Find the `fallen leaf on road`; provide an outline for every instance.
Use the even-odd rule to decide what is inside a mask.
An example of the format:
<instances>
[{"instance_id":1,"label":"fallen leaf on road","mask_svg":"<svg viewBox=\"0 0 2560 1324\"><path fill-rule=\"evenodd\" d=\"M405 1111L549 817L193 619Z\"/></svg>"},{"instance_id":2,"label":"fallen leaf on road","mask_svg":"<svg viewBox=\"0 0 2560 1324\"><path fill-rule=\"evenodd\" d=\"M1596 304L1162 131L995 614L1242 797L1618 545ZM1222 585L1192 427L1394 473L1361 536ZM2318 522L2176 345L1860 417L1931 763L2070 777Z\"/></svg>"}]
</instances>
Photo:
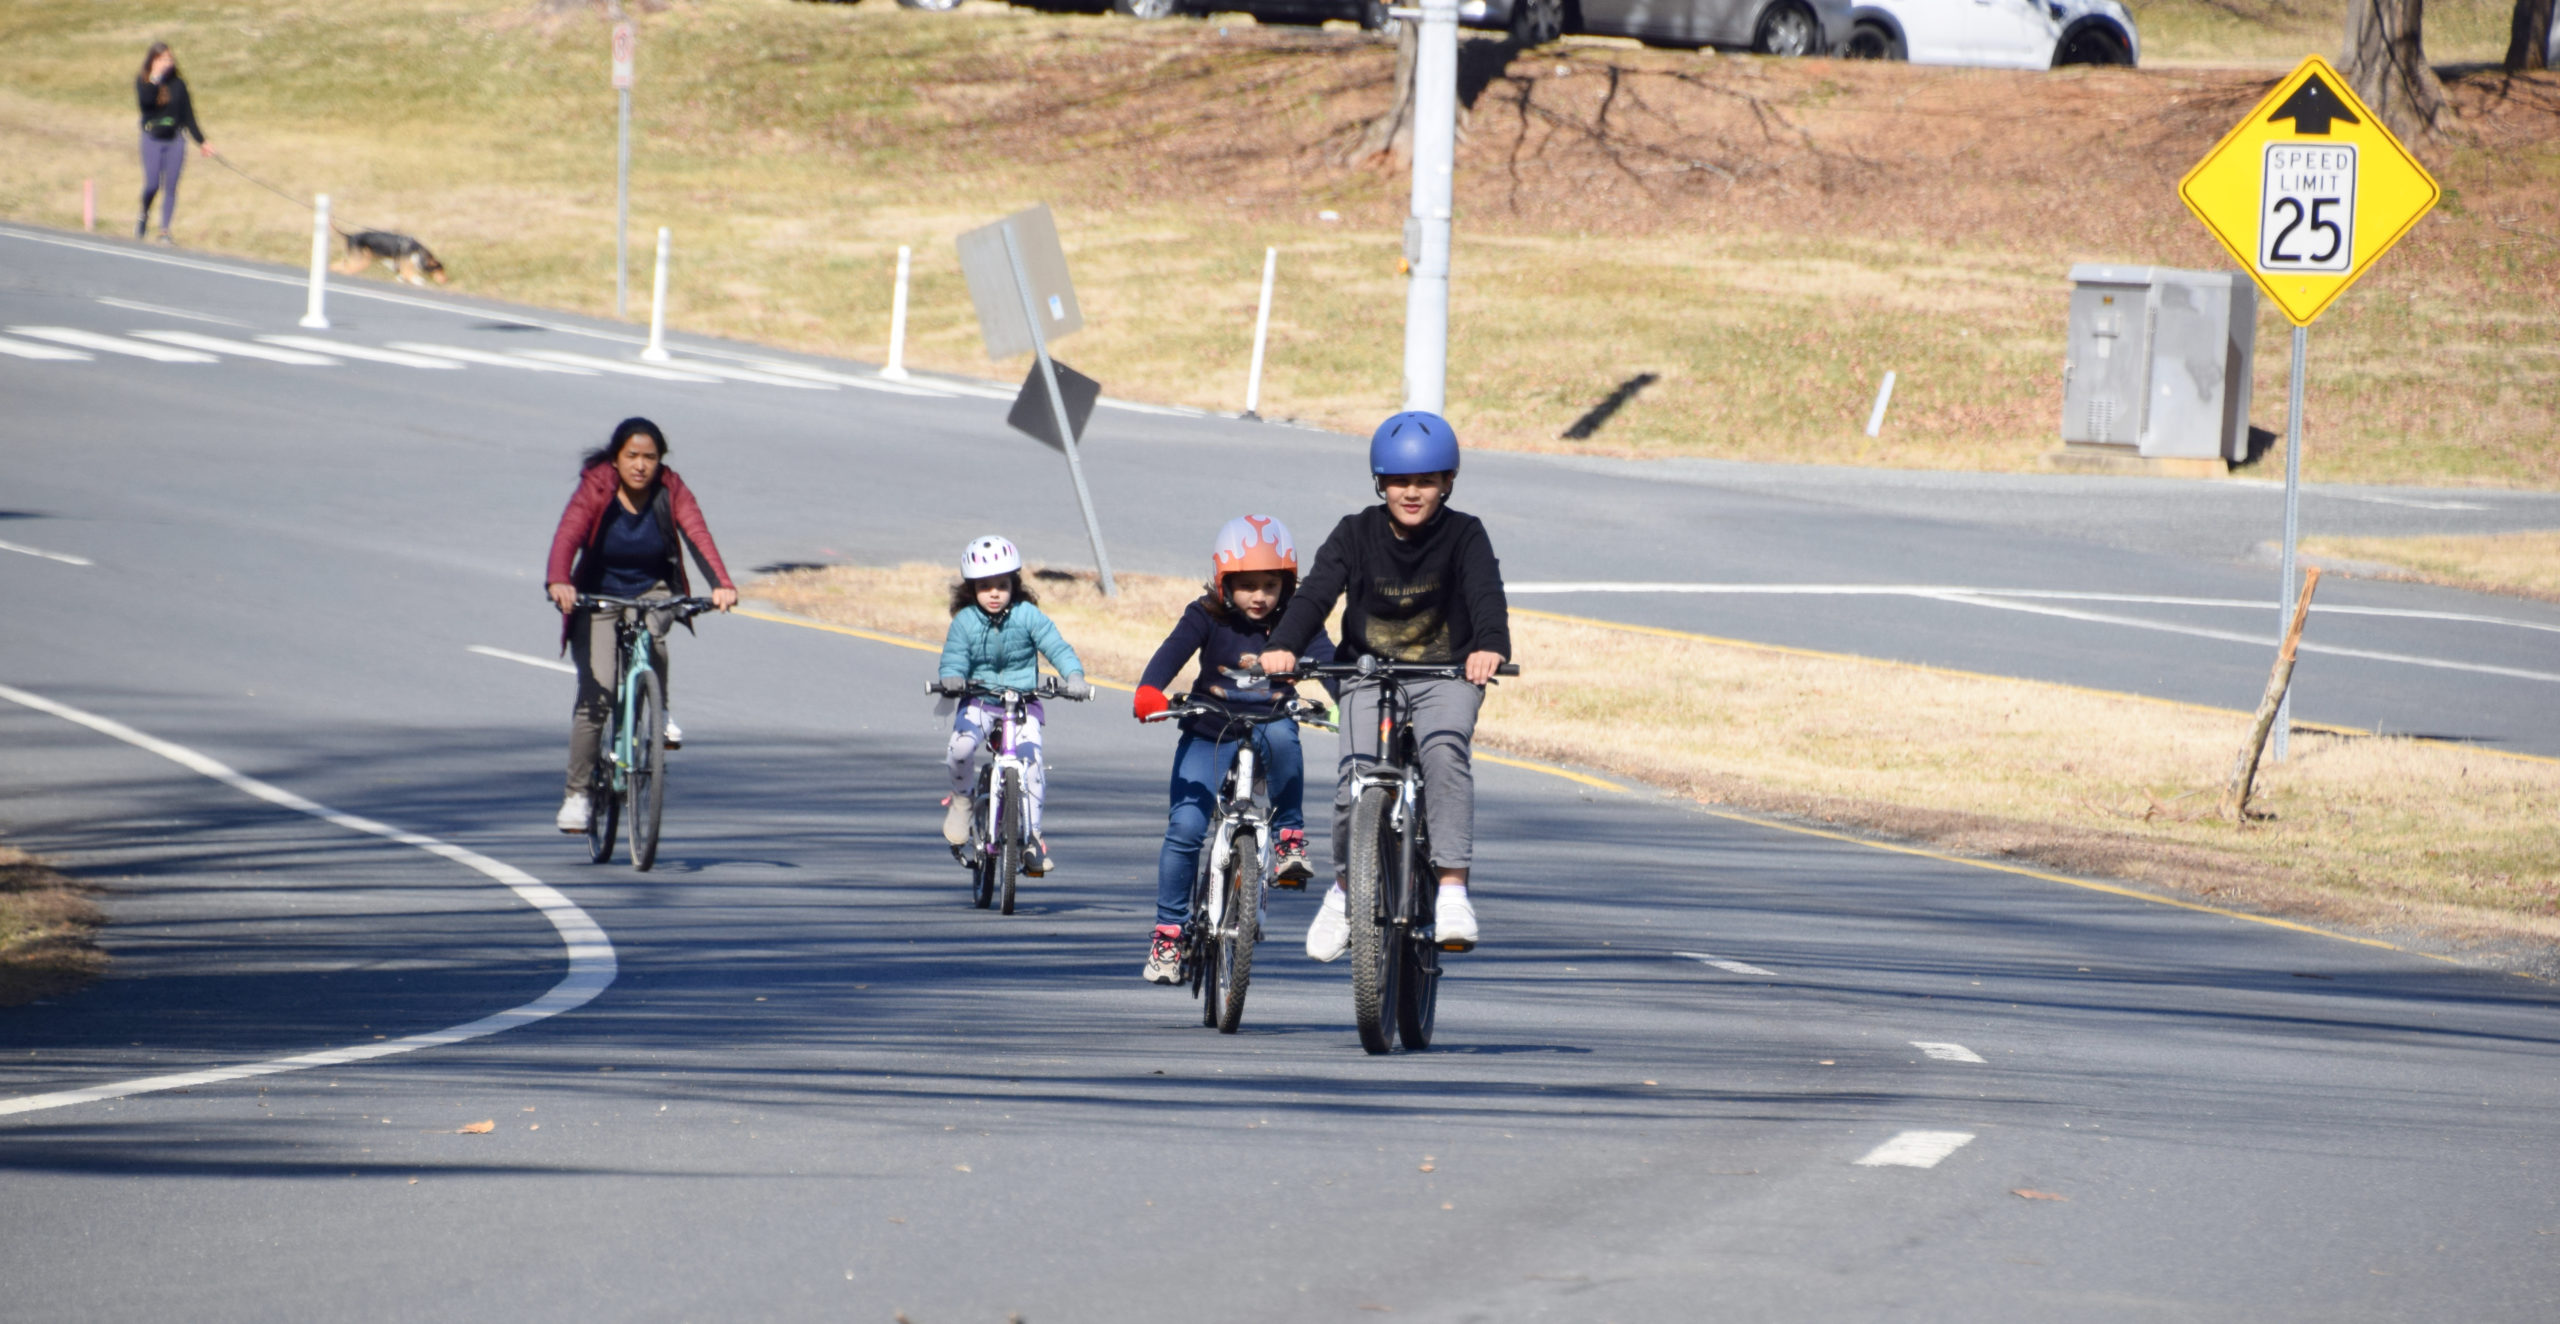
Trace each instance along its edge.
<instances>
[{"instance_id":1,"label":"fallen leaf on road","mask_svg":"<svg viewBox=\"0 0 2560 1324\"><path fill-rule=\"evenodd\" d=\"M1649 1079L1642 1082L1645 1086L1657 1086L1659 1082Z\"/></svg>"},{"instance_id":2,"label":"fallen leaf on road","mask_svg":"<svg viewBox=\"0 0 2560 1324\"><path fill-rule=\"evenodd\" d=\"M1436 1170L1436 1165L1432 1163L1426 1162L1419 1165L1418 1170L1421 1172L1428 1173Z\"/></svg>"},{"instance_id":3,"label":"fallen leaf on road","mask_svg":"<svg viewBox=\"0 0 2560 1324\"><path fill-rule=\"evenodd\" d=\"M528 1126L528 1131L538 1131L540 1124L538 1123L533 1123Z\"/></svg>"},{"instance_id":4,"label":"fallen leaf on road","mask_svg":"<svg viewBox=\"0 0 2560 1324\"><path fill-rule=\"evenodd\" d=\"M457 1129L456 1134L486 1134L494 1131L494 1119L467 1124Z\"/></svg>"},{"instance_id":5,"label":"fallen leaf on road","mask_svg":"<svg viewBox=\"0 0 2560 1324\"><path fill-rule=\"evenodd\" d=\"M2068 1202L2069 1197L2049 1192L2025 1188L2018 1188L2011 1191L2014 1196L2030 1200Z\"/></svg>"},{"instance_id":6,"label":"fallen leaf on road","mask_svg":"<svg viewBox=\"0 0 2560 1324\"><path fill-rule=\"evenodd\" d=\"M973 1169L967 1164L955 1164L953 1170L964 1173L969 1173Z\"/></svg>"}]
</instances>

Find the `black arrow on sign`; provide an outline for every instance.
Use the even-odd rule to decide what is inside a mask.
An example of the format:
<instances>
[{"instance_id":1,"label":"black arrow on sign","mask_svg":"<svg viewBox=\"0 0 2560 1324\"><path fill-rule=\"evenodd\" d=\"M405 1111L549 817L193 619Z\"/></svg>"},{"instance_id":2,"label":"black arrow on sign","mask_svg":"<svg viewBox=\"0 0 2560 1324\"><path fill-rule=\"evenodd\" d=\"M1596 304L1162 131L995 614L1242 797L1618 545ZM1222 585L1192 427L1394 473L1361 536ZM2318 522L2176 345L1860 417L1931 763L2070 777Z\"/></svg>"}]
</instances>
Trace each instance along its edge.
<instances>
[{"instance_id":1,"label":"black arrow on sign","mask_svg":"<svg viewBox=\"0 0 2560 1324\"><path fill-rule=\"evenodd\" d=\"M2291 94L2268 118L2269 123L2291 119L2298 134L2329 136L2333 119L2361 125L2361 120L2323 80L2315 73Z\"/></svg>"}]
</instances>

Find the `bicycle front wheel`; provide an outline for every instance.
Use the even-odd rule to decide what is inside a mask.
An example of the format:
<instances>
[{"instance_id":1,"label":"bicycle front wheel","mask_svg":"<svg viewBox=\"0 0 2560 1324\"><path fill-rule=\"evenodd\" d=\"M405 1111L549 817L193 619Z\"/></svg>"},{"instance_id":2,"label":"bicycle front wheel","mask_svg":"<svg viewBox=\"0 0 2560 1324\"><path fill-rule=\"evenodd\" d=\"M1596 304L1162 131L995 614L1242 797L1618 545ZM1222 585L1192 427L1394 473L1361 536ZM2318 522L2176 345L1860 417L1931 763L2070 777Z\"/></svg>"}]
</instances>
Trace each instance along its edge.
<instances>
[{"instance_id":1,"label":"bicycle front wheel","mask_svg":"<svg viewBox=\"0 0 2560 1324\"><path fill-rule=\"evenodd\" d=\"M659 677L653 672L642 672L639 692L633 704L635 727L631 734L632 762L625 784L632 856L635 869L646 872L653 867L657 851L664 794L664 712Z\"/></svg>"},{"instance_id":2,"label":"bicycle front wheel","mask_svg":"<svg viewBox=\"0 0 2560 1324\"><path fill-rule=\"evenodd\" d=\"M964 847L972 877L972 901L976 908L987 909L993 905L996 887L996 858L986 847L989 838L987 827L980 823L981 808L988 804L993 774L992 766L981 767L973 794L970 838Z\"/></svg>"},{"instance_id":3,"label":"bicycle front wheel","mask_svg":"<svg viewBox=\"0 0 2560 1324\"><path fill-rule=\"evenodd\" d=\"M604 755L592 771L588 791L590 810L587 834L591 863L602 864L611 862L620 821L620 799L612 784L609 765L613 744L612 733L608 732Z\"/></svg>"},{"instance_id":4,"label":"bicycle front wheel","mask_svg":"<svg viewBox=\"0 0 2560 1324\"><path fill-rule=\"evenodd\" d=\"M1393 921L1392 902L1396 894L1395 873L1401 862L1402 844L1391 820L1395 794L1387 787L1371 786L1360 792L1351 817L1347 910L1355 1022L1363 1049L1374 1056L1392 1049L1394 1029L1389 1020L1397 1003L1402 941Z\"/></svg>"},{"instance_id":5,"label":"bicycle front wheel","mask_svg":"<svg viewBox=\"0 0 2560 1324\"><path fill-rule=\"evenodd\" d=\"M1009 768L1002 777L1001 800L1001 817L998 825L1000 846L992 861L996 874L996 889L1000 912L1008 916L1014 914L1017 882L1022 868L1025 844L1023 790L1019 774Z\"/></svg>"},{"instance_id":6,"label":"bicycle front wheel","mask_svg":"<svg viewBox=\"0 0 2560 1324\"><path fill-rule=\"evenodd\" d=\"M1259 842L1252 832L1239 832L1233 840L1222 886L1224 908L1214 948L1224 969L1223 998L1211 998L1217 1009L1215 1024L1220 1033L1233 1034L1239 1030L1259 928L1259 915L1263 882Z\"/></svg>"}]
</instances>

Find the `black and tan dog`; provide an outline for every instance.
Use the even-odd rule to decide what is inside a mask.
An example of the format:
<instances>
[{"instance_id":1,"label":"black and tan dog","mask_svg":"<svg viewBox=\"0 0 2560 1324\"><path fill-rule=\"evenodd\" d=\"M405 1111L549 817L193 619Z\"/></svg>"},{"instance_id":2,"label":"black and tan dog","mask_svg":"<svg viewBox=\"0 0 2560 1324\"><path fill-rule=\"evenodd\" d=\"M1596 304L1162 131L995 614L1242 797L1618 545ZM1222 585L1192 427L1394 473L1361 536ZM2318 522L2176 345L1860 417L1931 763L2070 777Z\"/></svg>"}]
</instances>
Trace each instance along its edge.
<instances>
[{"instance_id":1,"label":"black and tan dog","mask_svg":"<svg viewBox=\"0 0 2560 1324\"><path fill-rule=\"evenodd\" d=\"M441 285L449 280L442 264L427 247L411 236L374 229L345 234L346 257L335 269L345 274L359 274L378 262L389 265L399 280L422 287L429 277Z\"/></svg>"}]
</instances>

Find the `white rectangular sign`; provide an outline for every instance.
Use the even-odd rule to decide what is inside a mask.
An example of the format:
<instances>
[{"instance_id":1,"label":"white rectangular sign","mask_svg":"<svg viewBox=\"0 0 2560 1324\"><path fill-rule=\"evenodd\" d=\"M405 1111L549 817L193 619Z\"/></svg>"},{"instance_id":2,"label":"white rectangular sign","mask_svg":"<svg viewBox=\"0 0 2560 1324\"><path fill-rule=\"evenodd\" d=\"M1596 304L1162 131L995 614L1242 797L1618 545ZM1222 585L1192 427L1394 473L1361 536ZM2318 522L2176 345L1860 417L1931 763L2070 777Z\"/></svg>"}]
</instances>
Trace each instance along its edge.
<instances>
[{"instance_id":1,"label":"white rectangular sign","mask_svg":"<svg viewBox=\"0 0 2560 1324\"><path fill-rule=\"evenodd\" d=\"M616 89L630 89L634 84L634 59L636 40L633 26L628 22L619 22L612 29L611 47L612 55L612 86Z\"/></svg>"},{"instance_id":2,"label":"white rectangular sign","mask_svg":"<svg viewBox=\"0 0 2560 1324\"><path fill-rule=\"evenodd\" d=\"M2353 231L2356 208L2357 147L2353 145L2298 142L2269 142L2264 149L2258 264L2256 269L2263 274L2342 273L2352 270L2354 254Z\"/></svg>"}]
</instances>

